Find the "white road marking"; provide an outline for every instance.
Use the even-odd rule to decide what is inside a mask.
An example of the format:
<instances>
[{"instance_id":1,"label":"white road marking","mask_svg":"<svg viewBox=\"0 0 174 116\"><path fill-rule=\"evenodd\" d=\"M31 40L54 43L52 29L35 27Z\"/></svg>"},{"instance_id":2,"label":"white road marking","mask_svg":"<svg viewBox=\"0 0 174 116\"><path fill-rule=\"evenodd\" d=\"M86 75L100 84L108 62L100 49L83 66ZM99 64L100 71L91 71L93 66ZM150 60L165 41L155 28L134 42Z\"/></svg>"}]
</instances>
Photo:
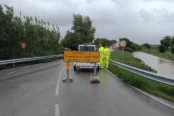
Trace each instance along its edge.
<instances>
[{"instance_id":1,"label":"white road marking","mask_svg":"<svg viewBox=\"0 0 174 116\"><path fill-rule=\"evenodd\" d=\"M129 86L131 87L145 95L163 104L164 105L165 105L173 109L174 109L174 106L163 101L145 92L141 90L130 85ZM112 74L112 75L116 77L116 75L115 75L110 71L106 69L106 70ZM120 80L121 80L121 79L120 78Z\"/></svg>"},{"instance_id":2,"label":"white road marking","mask_svg":"<svg viewBox=\"0 0 174 116\"><path fill-rule=\"evenodd\" d=\"M107 71L112 75L116 77L118 78L116 79L118 79L122 81L123 80L119 78L117 76L107 69L105 70Z\"/></svg>"},{"instance_id":3,"label":"white road marking","mask_svg":"<svg viewBox=\"0 0 174 116\"><path fill-rule=\"evenodd\" d=\"M6 74L9 75L16 72L17 71L13 71L8 73Z\"/></svg>"},{"instance_id":4,"label":"white road marking","mask_svg":"<svg viewBox=\"0 0 174 116\"><path fill-rule=\"evenodd\" d=\"M60 116L60 112L59 105L57 104L55 104L55 116Z\"/></svg>"},{"instance_id":5,"label":"white road marking","mask_svg":"<svg viewBox=\"0 0 174 116\"><path fill-rule=\"evenodd\" d=\"M171 108L174 109L174 106L171 105L153 96L141 90L130 85L130 86L140 92L153 99Z\"/></svg>"},{"instance_id":6,"label":"white road marking","mask_svg":"<svg viewBox=\"0 0 174 116\"><path fill-rule=\"evenodd\" d=\"M107 71L114 76L117 76L115 75L110 71L107 69L105 70Z\"/></svg>"},{"instance_id":7,"label":"white road marking","mask_svg":"<svg viewBox=\"0 0 174 116\"><path fill-rule=\"evenodd\" d=\"M63 68L62 69L60 73L57 81L56 91L56 95L59 95L59 85L61 77L60 77L65 67Z\"/></svg>"}]
</instances>

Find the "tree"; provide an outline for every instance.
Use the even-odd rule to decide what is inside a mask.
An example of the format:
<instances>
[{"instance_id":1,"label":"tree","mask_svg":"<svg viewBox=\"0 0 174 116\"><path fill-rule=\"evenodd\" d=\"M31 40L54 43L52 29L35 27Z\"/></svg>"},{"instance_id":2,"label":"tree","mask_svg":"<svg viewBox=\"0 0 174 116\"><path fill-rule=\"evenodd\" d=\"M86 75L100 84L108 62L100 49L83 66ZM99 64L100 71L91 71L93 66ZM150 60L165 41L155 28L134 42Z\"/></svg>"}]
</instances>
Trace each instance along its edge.
<instances>
[{"instance_id":1,"label":"tree","mask_svg":"<svg viewBox=\"0 0 174 116\"><path fill-rule=\"evenodd\" d=\"M131 47L133 43L132 41L131 41L127 38L119 38L120 43L122 40L125 40L127 44L126 47L132 48Z\"/></svg>"},{"instance_id":2,"label":"tree","mask_svg":"<svg viewBox=\"0 0 174 116\"><path fill-rule=\"evenodd\" d=\"M83 17L83 16L79 14L75 15L77 14L73 14L73 26L71 28L72 32L73 31L80 42L80 43L91 42L94 40L94 34L96 31L95 27L92 26L92 22L89 16L87 16Z\"/></svg>"},{"instance_id":3,"label":"tree","mask_svg":"<svg viewBox=\"0 0 174 116\"><path fill-rule=\"evenodd\" d=\"M95 38L94 44L98 46L101 42L103 46L109 47L116 43L116 40L111 40L104 38L97 38L96 40Z\"/></svg>"},{"instance_id":4,"label":"tree","mask_svg":"<svg viewBox=\"0 0 174 116\"><path fill-rule=\"evenodd\" d=\"M171 53L174 54L174 47L171 48Z\"/></svg>"},{"instance_id":5,"label":"tree","mask_svg":"<svg viewBox=\"0 0 174 116\"><path fill-rule=\"evenodd\" d=\"M60 53L60 45L59 41L60 37L60 33L58 28L56 25L53 30L50 29L49 22L47 23L42 20L38 20L36 16L34 21L31 16L23 16L22 18L22 14L20 11L20 16L14 16L14 12L13 8L6 5L5 4L3 8L1 4L0 6L0 54L0 60L4 60L16 58L26 57L30 57L44 55L49 55L56 54ZM24 53L24 49L21 48L20 45L21 42L26 42L27 46ZM23 22L22 20L23 17Z\"/></svg>"},{"instance_id":6,"label":"tree","mask_svg":"<svg viewBox=\"0 0 174 116\"><path fill-rule=\"evenodd\" d=\"M146 49L150 49L151 47L151 45L147 43L145 43L141 46L148 48Z\"/></svg>"},{"instance_id":7,"label":"tree","mask_svg":"<svg viewBox=\"0 0 174 116\"><path fill-rule=\"evenodd\" d=\"M173 35L171 42L171 53L174 54L174 37Z\"/></svg>"},{"instance_id":8,"label":"tree","mask_svg":"<svg viewBox=\"0 0 174 116\"><path fill-rule=\"evenodd\" d=\"M171 41L171 45L174 46L174 36L173 36Z\"/></svg>"},{"instance_id":9,"label":"tree","mask_svg":"<svg viewBox=\"0 0 174 116\"><path fill-rule=\"evenodd\" d=\"M72 46L80 44L80 42L76 37L75 33L71 32L68 30L66 33L65 37L62 41L62 43L63 47L67 47L68 48L72 47Z\"/></svg>"},{"instance_id":10,"label":"tree","mask_svg":"<svg viewBox=\"0 0 174 116\"><path fill-rule=\"evenodd\" d=\"M133 51L137 51L137 46L134 42L131 46L131 48Z\"/></svg>"},{"instance_id":11,"label":"tree","mask_svg":"<svg viewBox=\"0 0 174 116\"><path fill-rule=\"evenodd\" d=\"M163 39L160 41L161 45L165 46L168 51L169 46L171 46L171 37L169 36L165 36L164 39Z\"/></svg>"},{"instance_id":12,"label":"tree","mask_svg":"<svg viewBox=\"0 0 174 116\"><path fill-rule=\"evenodd\" d=\"M110 43L110 45L116 44L118 42L115 40L111 40Z\"/></svg>"},{"instance_id":13,"label":"tree","mask_svg":"<svg viewBox=\"0 0 174 116\"><path fill-rule=\"evenodd\" d=\"M109 40L105 38L97 38L94 42L94 44L98 46L101 42L103 46L109 46Z\"/></svg>"},{"instance_id":14,"label":"tree","mask_svg":"<svg viewBox=\"0 0 174 116\"><path fill-rule=\"evenodd\" d=\"M122 40L125 40L127 44L126 46L127 50L132 52L135 51L141 50L141 46L131 41L127 38L119 38L120 43Z\"/></svg>"},{"instance_id":15,"label":"tree","mask_svg":"<svg viewBox=\"0 0 174 116\"><path fill-rule=\"evenodd\" d=\"M70 48L74 50L76 50L78 44L88 43L92 43L92 42L94 39L94 34L96 30L95 27L92 26L92 22L90 18L88 17L90 16L87 16L83 17L82 15L78 14L73 14L73 27L72 25L71 30L72 31L68 30L64 38L61 43L65 47Z\"/></svg>"},{"instance_id":16,"label":"tree","mask_svg":"<svg viewBox=\"0 0 174 116\"><path fill-rule=\"evenodd\" d=\"M159 50L162 54L163 53L166 51L166 47L162 45L159 46Z\"/></svg>"}]
</instances>

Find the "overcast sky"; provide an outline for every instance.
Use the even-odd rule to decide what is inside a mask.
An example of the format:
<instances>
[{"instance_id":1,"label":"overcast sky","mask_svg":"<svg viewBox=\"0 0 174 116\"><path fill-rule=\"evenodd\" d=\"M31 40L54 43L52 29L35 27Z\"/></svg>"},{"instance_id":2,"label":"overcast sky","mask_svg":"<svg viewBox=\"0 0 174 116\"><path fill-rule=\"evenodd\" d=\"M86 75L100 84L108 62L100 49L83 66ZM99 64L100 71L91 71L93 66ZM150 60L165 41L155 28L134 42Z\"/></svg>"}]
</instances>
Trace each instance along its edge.
<instances>
[{"instance_id":1,"label":"overcast sky","mask_svg":"<svg viewBox=\"0 0 174 116\"><path fill-rule=\"evenodd\" d=\"M6 4L14 7L15 13L17 15L19 15L20 11L25 15L36 16L50 22L52 24L58 25L60 29L61 35L63 38L67 30L70 29L72 25L72 13L91 16L90 17L93 22L93 26L95 26L97 30L96 31L95 37L105 37L109 39L117 39L122 37L126 37L135 42L141 44L147 42L153 44L158 44L162 38L166 35L174 35L174 0L0 0L0 4Z\"/></svg>"}]
</instances>

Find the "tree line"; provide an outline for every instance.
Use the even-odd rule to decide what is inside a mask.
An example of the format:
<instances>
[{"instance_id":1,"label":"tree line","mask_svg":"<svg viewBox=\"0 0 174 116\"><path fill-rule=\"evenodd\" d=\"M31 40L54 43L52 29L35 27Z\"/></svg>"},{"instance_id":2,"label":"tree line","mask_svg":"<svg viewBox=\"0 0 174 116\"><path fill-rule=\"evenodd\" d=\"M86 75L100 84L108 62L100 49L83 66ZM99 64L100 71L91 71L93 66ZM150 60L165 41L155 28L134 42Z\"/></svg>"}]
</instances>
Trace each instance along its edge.
<instances>
[{"instance_id":1,"label":"tree line","mask_svg":"<svg viewBox=\"0 0 174 116\"><path fill-rule=\"evenodd\" d=\"M40 56L56 54L59 54L61 49L60 48L60 41L59 43L60 35L59 29L57 26L53 26L48 23L50 22L46 22L42 19L40 20L36 17L34 18L30 16L24 16L20 11L20 16L14 16L14 12L13 7L10 7L6 5L1 5L0 3L0 60L5 60L9 59L27 57ZM26 48L22 49L20 45L23 42L27 43L26 44ZM52 27L53 29L50 28Z\"/></svg>"},{"instance_id":2,"label":"tree line","mask_svg":"<svg viewBox=\"0 0 174 116\"><path fill-rule=\"evenodd\" d=\"M75 15L74 13L73 18L73 23L71 29L67 30L66 34L64 38L61 42L62 46L68 48L75 50L77 50L77 46L80 44L87 43L92 43L98 46L100 42L101 43L106 47L109 47L118 42L115 40L111 40L107 38L96 38L95 40L94 35L96 31L96 28L92 26L92 22L89 16L83 16L79 14ZM141 46L131 41L127 38L120 38L120 42L122 40L126 40L127 44L127 47L124 49L130 52L141 50Z\"/></svg>"},{"instance_id":3,"label":"tree line","mask_svg":"<svg viewBox=\"0 0 174 116\"><path fill-rule=\"evenodd\" d=\"M70 48L76 50L78 45L80 44L87 43L92 43L95 38L94 35L96 31L96 28L92 26L92 22L89 16L83 16L79 14L73 14L73 20L72 24L73 22L71 29L67 30L66 34L64 38L65 39L62 39L61 43L63 47Z\"/></svg>"},{"instance_id":4,"label":"tree line","mask_svg":"<svg viewBox=\"0 0 174 116\"><path fill-rule=\"evenodd\" d=\"M87 43L92 43L98 46L101 42L104 46L109 47L118 42L115 40L111 40L108 38L95 38L94 35L96 33L96 29L92 24L92 22L89 16L83 16L79 14L73 14L73 19L72 26L69 30L68 29L64 38L60 40L60 32L58 26L51 25L49 22L45 22L42 18L41 20L36 17L26 16L22 15L21 11L19 16L14 16L14 12L13 7L8 7L10 6L4 5L5 6L0 5L0 56L0 60L3 60L17 58L28 57L41 56L48 55L59 54L62 52L63 48L68 48L72 49L77 50L77 46L80 44ZM131 52L135 51L139 51L144 47L145 47L149 49L153 46L146 43L142 45L138 45L138 44L133 42L127 38L119 38L119 42L124 39L127 43L125 50ZM161 44L158 49L162 52L171 48L172 53L174 53L174 37L166 36L162 41L161 39ZM23 41L27 45L25 49L22 49L20 45Z\"/></svg>"},{"instance_id":5,"label":"tree line","mask_svg":"<svg viewBox=\"0 0 174 116\"><path fill-rule=\"evenodd\" d=\"M167 51L171 51L172 54L174 54L174 36L170 36L168 35L164 37L160 42L159 50L161 53L165 53Z\"/></svg>"},{"instance_id":6,"label":"tree line","mask_svg":"<svg viewBox=\"0 0 174 116\"><path fill-rule=\"evenodd\" d=\"M164 37L162 37L164 38L160 40L160 45L151 45L147 43L142 44L142 47L146 47L148 49L153 48L157 48L158 49L160 53L165 53L167 51L172 52L170 53L174 54L174 36L170 36L168 35Z\"/></svg>"}]
</instances>

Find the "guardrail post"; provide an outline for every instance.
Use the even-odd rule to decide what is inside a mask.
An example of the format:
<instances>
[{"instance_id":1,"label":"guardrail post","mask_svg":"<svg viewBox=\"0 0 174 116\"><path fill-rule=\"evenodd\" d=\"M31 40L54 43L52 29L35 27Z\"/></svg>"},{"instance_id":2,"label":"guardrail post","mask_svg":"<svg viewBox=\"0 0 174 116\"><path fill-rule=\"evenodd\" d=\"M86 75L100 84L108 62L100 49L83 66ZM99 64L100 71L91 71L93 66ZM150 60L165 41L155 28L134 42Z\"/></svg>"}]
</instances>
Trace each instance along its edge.
<instances>
[{"instance_id":1,"label":"guardrail post","mask_svg":"<svg viewBox=\"0 0 174 116\"><path fill-rule=\"evenodd\" d=\"M94 76L96 76L96 62L94 65Z\"/></svg>"},{"instance_id":2,"label":"guardrail post","mask_svg":"<svg viewBox=\"0 0 174 116\"><path fill-rule=\"evenodd\" d=\"M124 64L120 63L110 59L111 63L112 62L117 66L131 72L139 75L147 79L148 79L147 83L150 87L150 85L152 81L156 81L156 82L172 86L174 86L174 79L170 77L162 75L157 74L149 71L144 70L134 67Z\"/></svg>"},{"instance_id":3,"label":"guardrail post","mask_svg":"<svg viewBox=\"0 0 174 116\"><path fill-rule=\"evenodd\" d=\"M124 63L124 48L122 48L122 63Z\"/></svg>"}]
</instances>

